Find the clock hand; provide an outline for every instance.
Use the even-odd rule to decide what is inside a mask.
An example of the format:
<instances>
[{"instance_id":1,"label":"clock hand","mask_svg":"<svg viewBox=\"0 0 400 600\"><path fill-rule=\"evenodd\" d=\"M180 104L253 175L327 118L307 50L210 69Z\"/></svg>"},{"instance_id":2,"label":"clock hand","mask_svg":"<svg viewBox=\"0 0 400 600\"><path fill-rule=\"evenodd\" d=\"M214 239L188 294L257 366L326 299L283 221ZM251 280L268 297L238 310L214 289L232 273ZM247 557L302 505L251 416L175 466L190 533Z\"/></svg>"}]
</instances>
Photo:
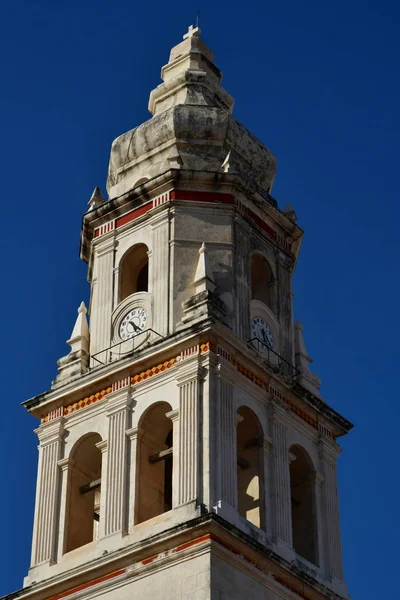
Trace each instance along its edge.
<instances>
[{"instance_id":1,"label":"clock hand","mask_svg":"<svg viewBox=\"0 0 400 600\"><path fill-rule=\"evenodd\" d=\"M141 328L134 323L134 321L129 321L129 323L135 331L136 332L141 332L142 330Z\"/></svg>"},{"instance_id":2,"label":"clock hand","mask_svg":"<svg viewBox=\"0 0 400 600\"><path fill-rule=\"evenodd\" d=\"M270 348L270 343L265 333L265 332L264 328L262 331L262 335L264 339L264 341L269 348Z\"/></svg>"}]
</instances>

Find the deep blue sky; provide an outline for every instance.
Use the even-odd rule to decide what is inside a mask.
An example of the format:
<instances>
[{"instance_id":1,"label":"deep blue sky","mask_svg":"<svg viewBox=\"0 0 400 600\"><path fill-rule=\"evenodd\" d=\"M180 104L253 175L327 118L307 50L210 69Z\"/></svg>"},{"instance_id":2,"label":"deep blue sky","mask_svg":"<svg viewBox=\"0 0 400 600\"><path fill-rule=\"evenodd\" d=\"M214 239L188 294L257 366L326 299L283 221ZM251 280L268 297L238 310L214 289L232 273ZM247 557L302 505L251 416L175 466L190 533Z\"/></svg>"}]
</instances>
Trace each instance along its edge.
<instances>
[{"instance_id":1,"label":"deep blue sky","mask_svg":"<svg viewBox=\"0 0 400 600\"><path fill-rule=\"evenodd\" d=\"M282 208L290 200L306 233L295 278L295 312L304 324L305 339L327 402L357 425L343 443L339 474L345 574L353 600L393 599L398 595L399 482L398 423L400 417L398 388L399 216L399 3L388 1L338 0L334 3L286 1L237 3L201 1L202 38L209 44L224 75L224 85L236 100L234 114L278 156L278 172L273 193ZM38 423L21 408L19 403L49 388L56 373L56 360L69 350L64 342L70 335L79 303L89 295L85 266L78 256L81 217L95 184L104 190L111 140L150 117L147 108L149 92L159 83L160 68L195 16L196 3L186 1L138 3L127 0L12 1L2 4L0 47L1 214L2 226L1 244L2 416L0 423L0 452L3 468L0 499L0 595L20 588L29 563L37 455L35 435L31 432Z\"/></svg>"}]
</instances>

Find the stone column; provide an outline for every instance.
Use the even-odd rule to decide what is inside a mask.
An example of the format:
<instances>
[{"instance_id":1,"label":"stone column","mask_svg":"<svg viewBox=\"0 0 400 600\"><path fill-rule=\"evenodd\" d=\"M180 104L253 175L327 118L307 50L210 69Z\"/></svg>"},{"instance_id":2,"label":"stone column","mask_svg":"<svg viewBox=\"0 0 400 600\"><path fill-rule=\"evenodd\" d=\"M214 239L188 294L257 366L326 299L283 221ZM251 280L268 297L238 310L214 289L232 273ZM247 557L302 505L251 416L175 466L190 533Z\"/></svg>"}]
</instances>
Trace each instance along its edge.
<instances>
[{"instance_id":1,"label":"stone column","mask_svg":"<svg viewBox=\"0 0 400 600\"><path fill-rule=\"evenodd\" d=\"M105 533L106 496L107 482L107 458L108 440L103 440L95 444L97 448L101 451L102 456L101 463L101 485L100 508L100 516L98 530L98 538L100 539L104 537Z\"/></svg>"},{"instance_id":2,"label":"stone column","mask_svg":"<svg viewBox=\"0 0 400 600\"><path fill-rule=\"evenodd\" d=\"M90 308L91 331L90 340L90 355L92 355L109 348L111 344L111 316L113 308L113 291L115 240L115 235L113 232L112 237L99 244L95 251L94 266L94 277L92 283L92 296ZM105 352L97 358L103 362L109 360ZM95 361L92 366L99 365Z\"/></svg>"},{"instance_id":3,"label":"stone column","mask_svg":"<svg viewBox=\"0 0 400 600\"><path fill-rule=\"evenodd\" d=\"M287 361L291 364L292 358L292 340L293 336L292 319L291 282L291 275L293 267L285 255L279 250L276 257L277 261L277 286L276 291L277 293L278 315L280 326L280 347L279 354Z\"/></svg>"},{"instance_id":4,"label":"stone column","mask_svg":"<svg viewBox=\"0 0 400 600\"><path fill-rule=\"evenodd\" d=\"M199 467L200 457L200 405L201 381L203 374L203 370L199 364L197 354L192 358L187 358L178 365L177 381L179 390L179 433L178 456L178 504L181 505L192 501L199 500L200 484L200 471ZM175 434L174 436L174 449L175 447Z\"/></svg>"},{"instance_id":5,"label":"stone column","mask_svg":"<svg viewBox=\"0 0 400 600\"><path fill-rule=\"evenodd\" d=\"M289 457L289 451L287 441L287 432L289 420L287 407L275 397L271 401L270 410L271 430L273 442L272 463L272 504L274 537L276 542L282 542L287 546L292 547L291 507L290 484Z\"/></svg>"},{"instance_id":6,"label":"stone column","mask_svg":"<svg viewBox=\"0 0 400 600\"><path fill-rule=\"evenodd\" d=\"M272 537L273 526L272 491L273 487L272 468L272 458L273 440L267 435L263 435L263 456L264 478L264 494L265 516L265 528L268 536Z\"/></svg>"},{"instance_id":7,"label":"stone column","mask_svg":"<svg viewBox=\"0 0 400 600\"><path fill-rule=\"evenodd\" d=\"M127 486L128 490L128 532L132 532L136 521L136 510L138 498L137 473L137 467L140 460L140 455L139 451L140 445L140 441L144 431L143 428L136 427L127 430L126 435L129 440L129 449L128 453L129 457L128 478L128 482Z\"/></svg>"},{"instance_id":8,"label":"stone column","mask_svg":"<svg viewBox=\"0 0 400 600\"><path fill-rule=\"evenodd\" d=\"M46 562L52 563L56 560L56 537L58 517L59 475L58 462L61 456L64 428L64 417L59 417L41 426L35 431L38 435L39 441L39 459L37 481L32 552L31 559L31 567Z\"/></svg>"},{"instance_id":9,"label":"stone column","mask_svg":"<svg viewBox=\"0 0 400 600\"><path fill-rule=\"evenodd\" d=\"M171 419L173 426L173 440L172 444L173 450L173 462L172 485L172 508L176 508L180 503L179 480L180 473L179 470L179 441L180 437L179 420L179 409L166 413L167 418Z\"/></svg>"},{"instance_id":10,"label":"stone column","mask_svg":"<svg viewBox=\"0 0 400 600\"><path fill-rule=\"evenodd\" d=\"M153 246L151 260L151 289L153 297L153 309L152 328L158 333L162 335L168 335L168 329L169 305L170 298L169 289L169 239L170 235L169 228L169 210L164 210L154 217L151 222L153 234Z\"/></svg>"},{"instance_id":11,"label":"stone column","mask_svg":"<svg viewBox=\"0 0 400 600\"><path fill-rule=\"evenodd\" d=\"M319 444L319 451L321 470L324 480L322 491L322 495L324 507L324 525L325 535L323 536L327 545L326 552L328 560L327 571L331 578L343 582L342 554L340 532L340 526L337 483L336 462L341 449L337 444L325 436L321 434Z\"/></svg>"},{"instance_id":12,"label":"stone column","mask_svg":"<svg viewBox=\"0 0 400 600\"><path fill-rule=\"evenodd\" d=\"M127 438L126 433L129 421L131 402L131 389L130 384L113 392L108 397L107 415L109 420L107 451L107 474L105 494L106 498L105 505L104 535L108 536L119 532L126 533L126 511L127 489L126 483L127 473Z\"/></svg>"},{"instance_id":13,"label":"stone column","mask_svg":"<svg viewBox=\"0 0 400 600\"><path fill-rule=\"evenodd\" d=\"M249 259L249 241L251 232L251 228L238 216L235 220L236 227L235 232L236 260L235 264L236 296L235 300L236 306L236 330L238 335L246 340L251 337L250 324L251 281L249 281L251 270Z\"/></svg>"},{"instance_id":14,"label":"stone column","mask_svg":"<svg viewBox=\"0 0 400 600\"><path fill-rule=\"evenodd\" d=\"M69 513L69 497L68 492L70 488L73 469L75 461L68 457L58 461L58 466L61 471L61 485L60 504L59 527L59 531L57 551L57 561L59 561L65 552L66 542L67 523L66 520Z\"/></svg>"},{"instance_id":15,"label":"stone column","mask_svg":"<svg viewBox=\"0 0 400 600\"><path fill-rule=\"evenodd\" d=\"M233 388L237 374L236 369L227 361L220 357L218 368L218 386L217 425L215 433L217 440L217 452L214 460L217 467L217 479L218 507L222 509L221 514L230 509L237 510L237 428L236 415L233 404Z\"/></svg>"}]
</instances>

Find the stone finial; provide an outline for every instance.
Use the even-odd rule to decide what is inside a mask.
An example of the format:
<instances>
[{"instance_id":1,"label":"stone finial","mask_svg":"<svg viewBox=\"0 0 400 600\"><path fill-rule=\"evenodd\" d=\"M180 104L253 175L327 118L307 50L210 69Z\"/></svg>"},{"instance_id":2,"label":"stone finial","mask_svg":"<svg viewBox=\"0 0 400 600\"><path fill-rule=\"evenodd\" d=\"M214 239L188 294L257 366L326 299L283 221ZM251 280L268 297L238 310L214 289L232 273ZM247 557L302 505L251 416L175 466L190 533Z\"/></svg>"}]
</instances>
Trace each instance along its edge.
<instances>
[{"instance_id":1,"label":"stone finial","mask_svg":"<svg viewBox=\"0 0 400 600\"><path fill-rule=\"evenodd\" d=\"M71 337L67 342L71 347L71 352L75 352L81 350L88 352L89 342L89 329L86 315L87 313L87 309L83 301L82 301L78 309L78 315L72 332Z\"/></svg>"},{"instance_id":2,"label":"stone finial","mask_svg":"<svg viewBox=\"0 0 400 600\"><path fill-rule=\"evenodd\" d=\"M178 104L210 106L222 108L228 112L232 112L234 100L221 86L222 74L215 64L213 53L200 37L200 27L191 25L180 43L171 49L169 61L161 70L162 83L151 92L149 100L149 111L154 115L159 114Z\"/></svg>"},{"instance_id":3,"label":"stone finial","mask_svg":"<svg viewBox=\"0 0 400 600\"><path fill-rule=\"evenodd\" d=\"M57 362L59 372L52 386L53 388L66 383L70 380L85 373L87 371L89 359L89 328L86 315L87 311L85 304L82 301L78 309L78 315L70 338L67 342L71 347L69 354L61 358Z\"/></svg>"},{"instance_id":4,"label":"stone finial","mask_svg":"<svg viewBox=\"0 0 400 600\"><path fill-rule=\"evenodd\" d=\"M97 185L94 190L88 203L89 208L89 212L90 211L94 210L106 202L99 187Z\"/></svg>"},{"instance_id":5,"label":"stone finial","mask_svg":"<svg viewBox=\"0 0 400 600\"><path fill-rule=\"evenodd\" d=\"M297 220L297 216L296 213L293 208L291 204L288 202L285 206L282 212L291 220L294 222L298 221Z\"/></svg>"},{"instance_id":6,"label":"stone finial","mask_svg":"<svg viewBox=\"0 0 400 600\"><path fill-rule=\"evenodd\" d=\"M208 251L206 246L204 242L199 250L199 257L195 275L193 284L194 283L196 290L196 294L205 291L209 291L214 292L215 288L216 288L208 258Z\"/></svg>"},{"instance_id":7,"label":"stone finial","mask_svg":"<svg viewBox=\"0 0 400 600\"><path fill-rule=\"evenodd\" d=\"M297 320L294 326L294 338L295 360L295 365L301 375L300 378L300 383L320 399L321 397L319 391L321 382L317 375L316 375L310 370L309 366L312 362L312 360L308 355L303 335L303 328L301 322Z\"/></svg>"}]
</instances>

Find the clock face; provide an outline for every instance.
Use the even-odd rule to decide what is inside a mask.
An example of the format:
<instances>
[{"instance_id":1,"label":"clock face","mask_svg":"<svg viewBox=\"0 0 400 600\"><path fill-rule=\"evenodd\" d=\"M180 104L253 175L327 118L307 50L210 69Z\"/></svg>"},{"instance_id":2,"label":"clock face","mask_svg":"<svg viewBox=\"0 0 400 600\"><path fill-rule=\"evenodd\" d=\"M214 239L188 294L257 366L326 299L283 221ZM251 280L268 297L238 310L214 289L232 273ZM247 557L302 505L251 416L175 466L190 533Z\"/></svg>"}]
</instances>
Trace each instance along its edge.
<instances>
[{"instance_id":1,"label":"clock face","mask_svg":"<svg viewBox=\"0 0 400 600\"><path fill-rule=\"evenodd\" d=\"M146 309L141 307L136 308L132 309L126 314L121 322L119 329L119 334L121 339L124 340L134 337L146 329L147 319L147 313Z\"/></svg>"},{"instance_id":2,"label":"clock face","mask_svg":"<svg viewBox=\"0 0 400 600\"><path fill-rule=\"evenodd\" d=\"M273 349L274 345L274 337L271 328L267 322L261 317L255 316L252 320L252 337L256 338L253 343L256 348L261 352L267 352L268 347L269 348ZM263 343L258 344L258 340Z\"/></svg>"}]
</instances>

